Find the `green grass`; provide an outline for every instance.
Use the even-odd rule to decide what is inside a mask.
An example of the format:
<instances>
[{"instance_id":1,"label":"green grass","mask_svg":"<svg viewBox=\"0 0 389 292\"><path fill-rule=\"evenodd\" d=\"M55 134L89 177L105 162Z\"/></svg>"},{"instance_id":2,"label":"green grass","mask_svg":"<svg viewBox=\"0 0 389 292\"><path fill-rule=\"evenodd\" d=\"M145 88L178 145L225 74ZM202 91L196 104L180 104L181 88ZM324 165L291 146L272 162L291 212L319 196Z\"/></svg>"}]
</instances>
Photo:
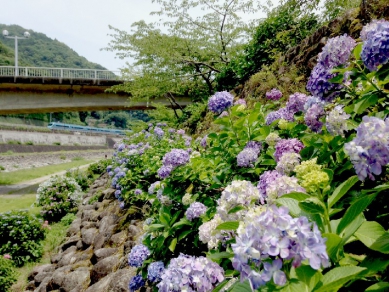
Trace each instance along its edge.
<instances>
[{"instance_id":1,"label":"green grass","mask_svg":"<svg viewBox=\"0 0 389 292\"><path fill-rule=\"evenodd\" d=\"M61 164L45 166L41 167L37 167L33 169L26 169L9 172L0 172L0 185L9 185L16 184L22 182L31 180L45 176L50 175L54 173L70 169L71 168L78 167L90 163L94 162L94 160L77 160L70 162Z\"/></svg>"},{"instance_id":2,"label":"green grass","mask_svg":"<svg viewBox=\"0 0 389 292\"><path fill-rule=\"evenodd\" d=\"M36 199L36 198L35 194L28 194L24 195L0 195L0 213L7 212L7 211L24 209L29 211L31 213L37 215L40 211L40 207L38 207L32 206Z\"/></svg>"}]
</instances>

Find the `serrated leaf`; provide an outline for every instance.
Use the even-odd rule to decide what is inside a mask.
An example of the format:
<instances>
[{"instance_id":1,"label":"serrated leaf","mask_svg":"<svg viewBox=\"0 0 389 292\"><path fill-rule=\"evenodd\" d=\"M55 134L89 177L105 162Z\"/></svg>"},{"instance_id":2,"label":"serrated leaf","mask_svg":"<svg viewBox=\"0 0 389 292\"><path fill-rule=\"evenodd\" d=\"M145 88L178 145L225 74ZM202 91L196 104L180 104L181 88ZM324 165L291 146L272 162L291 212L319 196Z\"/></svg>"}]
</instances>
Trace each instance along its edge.
<instances>
[{"instance_id":1,"label":"serrated leaf","mask_svg":"<svg viewBox=\"0 0 389 292\"><path fill-rule=\"evenodd\" d=\"M385 234L385 229L378 223L374 221L367 221L363 223L355 233L354 236L355 236L364 244L368 247L370 248L376 240L380 237Z\"/></svg>"},{"instance_id":2,"label":"serrated leaf","mask_svg":"<svg viewBox=\"0 0 389 292\"><path fill-rule=\"evenodd\" d=\"M299 202L299 207L304 211L307 213L312 214L324 214L325 212L325 206L323 202L319 199L316 197L311 197L303 201Z\"/></svg>"},{"instance_id":3,"label":"serrated leaf","mask_svg":"<svg viewBox=\"0 0 389 292\"><path fill-rule=\"evenodd\" d=\"M376 195L377 194L373 194L371 195L365 196L355 201L347 210L341 220L339 224L336 232L339 234L359 215L367 208L374 199Z\"/></svg>"},{"instance_id":4,"label":"serrated leaf","mask_svg":"<svg viewBox=\"0 0 389 292\"><path fill-rule=\"evenodd\" d=\"M329 271L323 276L322 281L322 286L315 290L316 292L320 292L337 291L345 284L352 279L356 279L358 274L365 270L365 268L358 267L354 266L347 266L343 267L337 267Z\"/></svg>"},{"instance_id":5,"label":"serrated leaf","mask_svg":"<svg viewBox=\"0 0 389 292\"><path fill-rule=\"evenodd\" d=\"M229 222L225 222L221 224L216 227L216 230L237 230L239 226L239 221L227 221Z\"/></svg>"},{"instance_id":6,"label":"serrated leaf","mask_svg":"<svg viewBox=\"0 0 389 292\"><path fill-rule=\"evenodd\" d=\"M332 194L328 199L328 205L330 209L336 202L337 202L353 187L355 183L359 181L358 177L356 175L351 177L337 187Z\"/></svg>"}]
</instances>

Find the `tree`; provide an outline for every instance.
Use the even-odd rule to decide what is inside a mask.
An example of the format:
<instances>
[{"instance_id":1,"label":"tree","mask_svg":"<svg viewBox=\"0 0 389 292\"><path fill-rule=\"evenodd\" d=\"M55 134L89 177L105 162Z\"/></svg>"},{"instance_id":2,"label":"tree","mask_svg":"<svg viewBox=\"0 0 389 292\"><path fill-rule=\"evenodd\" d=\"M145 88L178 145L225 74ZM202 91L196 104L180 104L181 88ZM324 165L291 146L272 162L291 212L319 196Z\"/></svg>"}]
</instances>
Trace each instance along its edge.
<instances>
[{"instance_id":1,"label":"tree","mask_svg":"<svg viewBox=\"0 0 389 292\"><path fill-rule=\"evenodd\" d=\"M107 50L116 51L120 58L131 58L135 61L128 69L124 70L129 82L114 89L126 90L132 94L133 98L169 97L174 103L174 97L181 95L196 97L208 96L214 92L215 86L215 75L241 50L244 43L248 38L256 21L243 21L241 16L257 12L264 7L257 0L153 0L154 3L160 4L161 10L151 13L161 17L161 21L157 23L136 22L132 24L133 29L130 33L111 27L114 32ZM163 31L158 28L161 22L164 27ZM196 12L203 12L201 16L195 16ZM167 17L168 21L162 18Z\"/></svg>"}]
</instances>

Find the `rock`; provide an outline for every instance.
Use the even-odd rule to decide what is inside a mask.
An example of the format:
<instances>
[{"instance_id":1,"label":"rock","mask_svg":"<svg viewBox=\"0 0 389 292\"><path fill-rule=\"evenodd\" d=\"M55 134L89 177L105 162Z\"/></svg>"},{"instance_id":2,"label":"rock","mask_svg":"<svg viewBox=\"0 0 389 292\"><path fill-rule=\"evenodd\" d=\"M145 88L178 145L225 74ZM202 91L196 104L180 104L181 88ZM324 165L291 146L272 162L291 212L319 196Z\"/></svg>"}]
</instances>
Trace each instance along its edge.
<instances>
[{"instance_id":1,"label":"rock","mask_svg":"<svg viewBox=\"0 0 389 292\"><path fill-rule=\"evenodd\" d=\"M48 277L50 278L52 276L53 272L40 272L42 273L38 273L34 278L35 286L39 286L41 282L43 282L44 279Z\"/></svg>"},{"instance_id":2,"label":"rock","mask_svg":"<svg viewBox=\"0 0 389 292\"><path fill-rule=\"evenodd\" d=\"M85 221L92 221L94 222L98 220L98 216L99 216L98 212L94 210L83 210L81 218L82 222Z\"/></svg>"},{"instance_id":3,"label":"rock","mask_svg":"<svg viewBox=\"0 0 389 292\"><path fill-rule=\"evenodd\" d=\"M47 285L51 279L51 277L47 277L45 278L44 278L38 287L38 288L35 289L34 292L46 292L47 290Z\"/></svg>"},{"instance_id":4,"label":"rock","mask_svg":"<svg viewBox=\"0 0 389 292\"><path fill-rule=\"evenodd\" d=\"M115 247L123 245L127 240L127 231L124 230L111 236L110 240L109 242L111 246L115 246Z\"/></svg>"},{"instance_id":5,"label":"rock","mask_svg":"<svg viewBox=\"0 0 389 292\"><path fill-rule=\"evenodd\" d=\"M111 214L112 215L108 215L101 219L100 223L99 224L99 232L102 233L106 233L110 228L113 225L117 222L118 218L118 216Z\"/></svg>"},{"instance_id":6,"label":"rock","mask_svg":"<svg viewBox=\"0 0 389 292\"><path fill-rule=\"evenodd\" d=\"M47 286L50 290L54 290L59 288L63 286L62 285L65 279L66 275L70 273L71 269L71 267L69 266L65 266L63 267L57 268L53 274L50 281Z\"/></svg>"},{"instance_id":7,"label":"rock","mask_svg":"<svg viewBox=\"0 0 389 292\"><path fill-rule=\"evenodd\" d=\"M101 248L108 242L110 238L112 233L108 233L104 234L99 234L95 237L94 244L93 244L96 250Z\"/></svg>"},{"instance_id":8,"label":"rock","mask_svg":"<svg viewBox=\"0 0 389 292\"><path fill-rule=\"evenodd\" d=\"M35 266L28 276L28 280L31 281L34 279L37 274L44 272L53 272L55 269L55 265L49 264L44 264L46 265Z\"/></svg>"},{"instance_id":9,"label":"rock","mask_svg":"<svg viewBox=\"0 0 389 292\"><path fill-rule=\"evenodd\" d=\"M115 200L115 196L114 194L116 190L112 188L109 188L107 189L102 192L103 198L105 200Z\"/></svg>"},{"instance_id":10,"label":"rock","mask_svg":"<svg viewBox=\"0 0 389 292\"><path fill-rule=\"evenodd\" d=\"M36 288L35 283L36 282L32 280L32 281L29 282L24 289L27 291L34 291Z\"/></svg>"},{"instance_id":11,"label":"rock","mask_svg":"<svg viewBox=\"0 0 389 292\"><path fill-rule=\"evenodd\" d=\"M74 264L76 261L77 260L76 251L71 251L71 252L64 254L61 259L57 264L58 267L63 267L65 266ZM71 246L75 248L77 247L73 246Z\"/></svg>"},{"instance_id":12,"label":"rock","mask_svg":"<svg viewBox=\"0 0 389 292\"><path fill-rule=\"evenodd\" d=\"M74 220L67 231L67 236L69 237L75 235L79 232L80 232L81 219L79 218L78 218Z\"/></svg>"},{"instance_id":13,"label":"rock","mask_svg":"<svg viewBox=\"0 0 389 292\"><path fill-rule=\"evenodd\" d=\"M136 269L134 268L129 268L127 269L123 269L119 270L113 274L111 275L111 279L108 291L113 292L127 292L128 290L128 285L132 277L136 276Z\"/></svg>"},{"instance_id":14,"label":"rock","mask_svg":"<svg viewBox=\"0 0 389 292\"><path fill-rule=\"evenodd\" d=\"M111 275L107 275L99 281L88 288L85 292L112 292L109 290L109 286L111 282Z\"/></svg>"},{"instance_id":15,"label":"rock","mask_svg":"<svg viewBox=\"0 0 389 292\"><path fill-rule=\"evenodd\" d=\"M76 245L77 243L80 239L80 237L76 235L77 236L73 236L68 239L67 240L64 244L63 243L60 249L63 251L67 250L70 246Z\"/></svg>"},{"instance_id":16,"label":"rock","mask_svg":"<svg viewBox=\"0 0 389 292\"><path fill-rule=\"evenodd\" d=\"M52 256L51 261L51 263L55 264L56 263L60 262L63 257L67 254L72 252L74 253L77 249L77 247L75 246L71 246L63 252L61 253L55 254L57 255Z\"/></svg>"},{"instance_id":17,"label":"rock","mask_svg":"<svg viewBox=\"0 0 389 292\"><path fill-rule=\"evenodd\" d=\"M116 248L100 248L102 249L95 250L94 253L93 261L95 262L99 262L101 260L114 254L118 252L118 249Z\"/></svg>"},{"instance_id":18,"label":"rock","mask_svg":"<svg viewBox=\"0 0 389 292\"><path fill-rule=\"evenodd\" d=\"M84 246L90 246L93 242L95 238L98 233L98 230L95 228L92 228L88 229L82 229L81 232L81 236L82 242Z\"/></svg>"},{"instance_id":19,"label":"rock","mask_svg":"<svg viewBox=\"0 0 389 292\"><path fill-rule=\"evenodd\" d=\"M131 240L135 240L142 232L142 230L138 227L134 225L130 225L128 228L128 238Z\"/></svg>"},{"instance_id":20,"label":"rock","mask_svg":"<svg viewBox=\"0 0 389 292\"><path fill-rule=\"evenodd\" d=\"M70 291L77 287L81 290L77 290L79 291L83 291L89 286L90 280L90 272L89 268L83 267L81 267L66 275L61 288L65 291Z\"/></svg>"},{"instance_id":21,"label":"rock","mask_svg":"<svg viewBox=\"0 0 389 292\"><path fill-rule=\"evenodd\" d=\"M85 221L81 223L81 229L97 228L96 227L98 226L98 222L93 222Z\"/></svg>"},{"instance_id":22,"label":"rock","mask_svg":"<svg viewBox=\"0 0 389 292\"><path fill-rule=\"evenodd\" d=\"M119 255L114 255L103 259L95 264L91 272L91 279L92 283L96 283L97 282L102 278L111 273L116 271L119 265L119 259L120 259Z\"/></svg>"}]
</instances>

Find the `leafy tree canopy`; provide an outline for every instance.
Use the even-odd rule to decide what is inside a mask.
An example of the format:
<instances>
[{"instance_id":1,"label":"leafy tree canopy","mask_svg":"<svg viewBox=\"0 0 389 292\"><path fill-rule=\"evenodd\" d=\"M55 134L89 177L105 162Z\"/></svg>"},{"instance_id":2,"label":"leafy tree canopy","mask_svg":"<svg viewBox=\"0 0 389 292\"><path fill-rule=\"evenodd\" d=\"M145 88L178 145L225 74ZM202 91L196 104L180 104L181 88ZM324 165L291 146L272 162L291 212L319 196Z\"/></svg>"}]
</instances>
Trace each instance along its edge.
<instances>
[{"instance_id":1,"label":"leafy tree canopy","mask_svg":"<svg viewBox=\"0 0 389 292\"><path fill-rule=\"evenodd\" d=\"M130 33L111 27L113 31L112 38L107 50L116 51L120 58L131 58L135 61L125 72L131 82L124 85L124 89L130 92L134 98L147 98L166 95L188 95L192 97L208 96L214 91L215 83L215 76L242 48L243 44L247 40L256 21L243 21L242 16L258 12L263 6L260 1L248 0L154 0L153 2L160 5L160 10L152 13L161 17L159 23L148 23L141 21L133 23ZM158 28L163 23L163 29ZM200 12L201 16L194 16Z\"/></svg>"}]
</instances>

